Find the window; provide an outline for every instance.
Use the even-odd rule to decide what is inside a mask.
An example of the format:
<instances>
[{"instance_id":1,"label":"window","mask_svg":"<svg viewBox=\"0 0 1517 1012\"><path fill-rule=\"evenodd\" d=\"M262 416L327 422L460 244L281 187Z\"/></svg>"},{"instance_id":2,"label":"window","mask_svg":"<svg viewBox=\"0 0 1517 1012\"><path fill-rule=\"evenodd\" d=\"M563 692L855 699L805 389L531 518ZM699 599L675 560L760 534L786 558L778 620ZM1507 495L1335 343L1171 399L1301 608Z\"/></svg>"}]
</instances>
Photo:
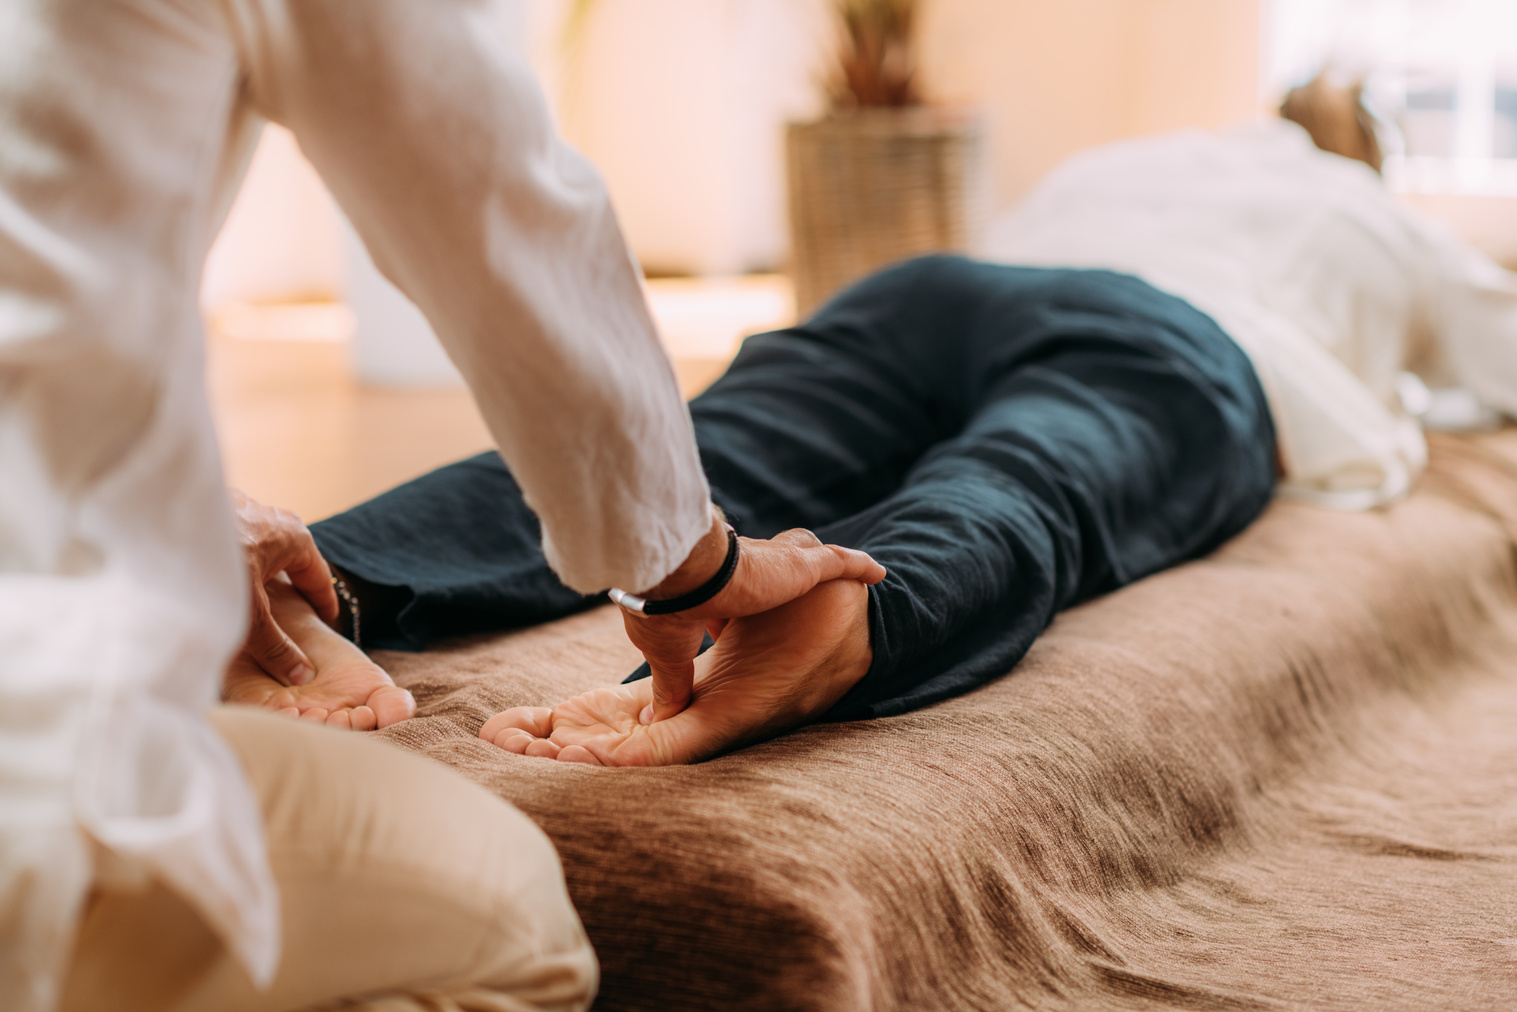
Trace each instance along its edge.
<instances>
[{"instance_id":1,"label":"window","mask_svg":"<svg viewBox=\"0 0 1517 1012\"><path fill-rule=\"evenodd\" d=\"M1272 95L1305 81L1322 66L1346 77L1365 77L1367 101L1378 115L1398 128L1386 141L1386 179L1393 188L1406 191L1517 195L1517 0L1272 0L1269 6L1269 50L1265 61L1266 87Z\"/></svg>"}]
</instances>

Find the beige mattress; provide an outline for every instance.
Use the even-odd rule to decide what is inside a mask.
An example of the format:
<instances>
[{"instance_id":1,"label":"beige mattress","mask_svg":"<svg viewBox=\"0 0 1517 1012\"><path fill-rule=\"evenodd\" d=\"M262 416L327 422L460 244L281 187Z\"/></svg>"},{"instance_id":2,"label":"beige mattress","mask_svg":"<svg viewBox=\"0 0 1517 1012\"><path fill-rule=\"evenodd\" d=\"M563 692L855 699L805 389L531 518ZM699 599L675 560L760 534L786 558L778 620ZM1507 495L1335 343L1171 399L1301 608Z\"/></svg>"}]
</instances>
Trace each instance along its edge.
<instances>
[{"instance_id":1,"label":"beige mattress","mask_svg":"<svg viewBox=\"0 0 1517 1012\"><path fill-rule=\"evenodd\" d=\"M381 735L447 763L526 810L558 844L571 891L604 967L599 1009L1256 1009L1451 1009L1517 1007L1517 431L1488 437L1436 440L1430 474L1410 501L1373 514L1338 514L1282 503L1219 553L1063 614L1013 673L964 697L897 718L817 726L694 767L598 769L506 754L473 737L487 715L516 704L543 704L624 675L638 660L609 608L516 634L465 642L422 655L382 654L379 660L418 696L420 716Z\"/></svg>"}]
</instances>

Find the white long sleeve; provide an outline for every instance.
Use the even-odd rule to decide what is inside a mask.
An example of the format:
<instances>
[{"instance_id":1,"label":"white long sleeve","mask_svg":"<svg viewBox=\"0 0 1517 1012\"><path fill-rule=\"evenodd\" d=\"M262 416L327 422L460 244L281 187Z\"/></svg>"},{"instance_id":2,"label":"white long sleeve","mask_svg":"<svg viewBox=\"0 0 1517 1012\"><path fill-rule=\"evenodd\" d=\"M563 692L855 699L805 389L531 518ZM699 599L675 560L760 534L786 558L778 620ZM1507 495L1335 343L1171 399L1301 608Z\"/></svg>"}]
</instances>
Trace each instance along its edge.
<instances>
[{"instance_id":1,"label":"white long sleeve","mask_svg":"<svg viewBox=\"0 0 1517 1012\"><path fill-rule=\"evenodd\" d=\"M196 906L257 980L272 974L279 954L277 894L268 873L258 813L239 765L203 719L246 622L245 571L234 540L205 392L196 290L205 252L243 171L263 110L292 126L387 272L423 307L469 381L512 469L544 523L551 560L572 587L648 586L676 567L709 524L706 492L683 403L644 306L632 266L595 173L557 140L520 53L501 38L499 4L485 0L8 0L0 6L0 576L0 1009L48 1010L99 853L119 871L156 875Z\"/></svg>"},{"instance_id":2,"label":"white long sleeve","mask_svg":"<svg viewBox=\"0 0 1517 1012\"><path fill-rule=\"evenodd\" d=\"M245 622L245 571L236 548L204 389L195 294L221 178L236 149L228 127L238 73L223 19L211 5L10 0L0 10L0 326L0 738L0 1008L31 1011L50 1007L76 915L95 873L91 837L116 856L118 867L156 876L192 900L258 979L272 973L278 957L278 897L267 869L259 815L237 761L203 721Z\"/></svg>"},{"instance_id":3,"label":"white long sleeve","mask_svg":"<svg viewBox=\"0 0 1517 1012\"><path fill-rule=\"evenodd\" d=\"M472 390L502 455L542 523L547 559L567 585L583 592L654 585L682 562L709 527L709 497L678 385L641 294L636 272L598 174L557 136L524 56L496 29L497 4L469 0L326 0L314 3L247 0L238 4L254 105L291 129L360 233L380 269L423 310Z\"/></svg>"}]
</instances>

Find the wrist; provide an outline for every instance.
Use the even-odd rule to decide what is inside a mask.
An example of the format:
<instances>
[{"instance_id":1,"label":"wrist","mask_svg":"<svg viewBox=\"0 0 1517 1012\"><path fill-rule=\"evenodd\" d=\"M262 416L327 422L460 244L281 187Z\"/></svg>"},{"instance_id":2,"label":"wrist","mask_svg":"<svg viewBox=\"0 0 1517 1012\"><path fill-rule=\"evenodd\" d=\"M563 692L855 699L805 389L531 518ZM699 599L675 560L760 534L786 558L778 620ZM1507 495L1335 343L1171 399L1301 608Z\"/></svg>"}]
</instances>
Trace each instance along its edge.
<instances>
[{"instance_id":1,"label":"wrist","mask_svg":"<svg viewBox=\"0 0 1517 1012\"><path fill-rule=\"evenodd\" d=\"M714 577L724 564L728 550L727 524L721 510L713 504L711 525L683 562L660 583L637 595L649 601L669 600L687 593L703 585Z\"/></svg>"}]
</instances>

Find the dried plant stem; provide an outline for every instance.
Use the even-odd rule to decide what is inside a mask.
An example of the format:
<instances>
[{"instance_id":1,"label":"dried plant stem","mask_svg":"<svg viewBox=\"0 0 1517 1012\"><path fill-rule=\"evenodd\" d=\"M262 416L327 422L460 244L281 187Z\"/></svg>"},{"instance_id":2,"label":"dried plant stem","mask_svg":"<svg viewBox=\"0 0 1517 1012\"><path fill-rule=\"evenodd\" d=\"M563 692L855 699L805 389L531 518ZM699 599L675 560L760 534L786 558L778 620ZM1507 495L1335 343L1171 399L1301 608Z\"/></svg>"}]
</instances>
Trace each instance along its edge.
<instances>
[{"instance_id":1,"label":"dried plant stem","mask_svg":"<svg viewBox=\"0 0 1517 1012\"><path fill-rule=\"evenodd\" d=\"M914 29L919 0L836 0L843 30L839 56L840 76L833 89L833 104L837 107L898 107L920 103L915 74Z\"/></svg>"}]
</instances>

